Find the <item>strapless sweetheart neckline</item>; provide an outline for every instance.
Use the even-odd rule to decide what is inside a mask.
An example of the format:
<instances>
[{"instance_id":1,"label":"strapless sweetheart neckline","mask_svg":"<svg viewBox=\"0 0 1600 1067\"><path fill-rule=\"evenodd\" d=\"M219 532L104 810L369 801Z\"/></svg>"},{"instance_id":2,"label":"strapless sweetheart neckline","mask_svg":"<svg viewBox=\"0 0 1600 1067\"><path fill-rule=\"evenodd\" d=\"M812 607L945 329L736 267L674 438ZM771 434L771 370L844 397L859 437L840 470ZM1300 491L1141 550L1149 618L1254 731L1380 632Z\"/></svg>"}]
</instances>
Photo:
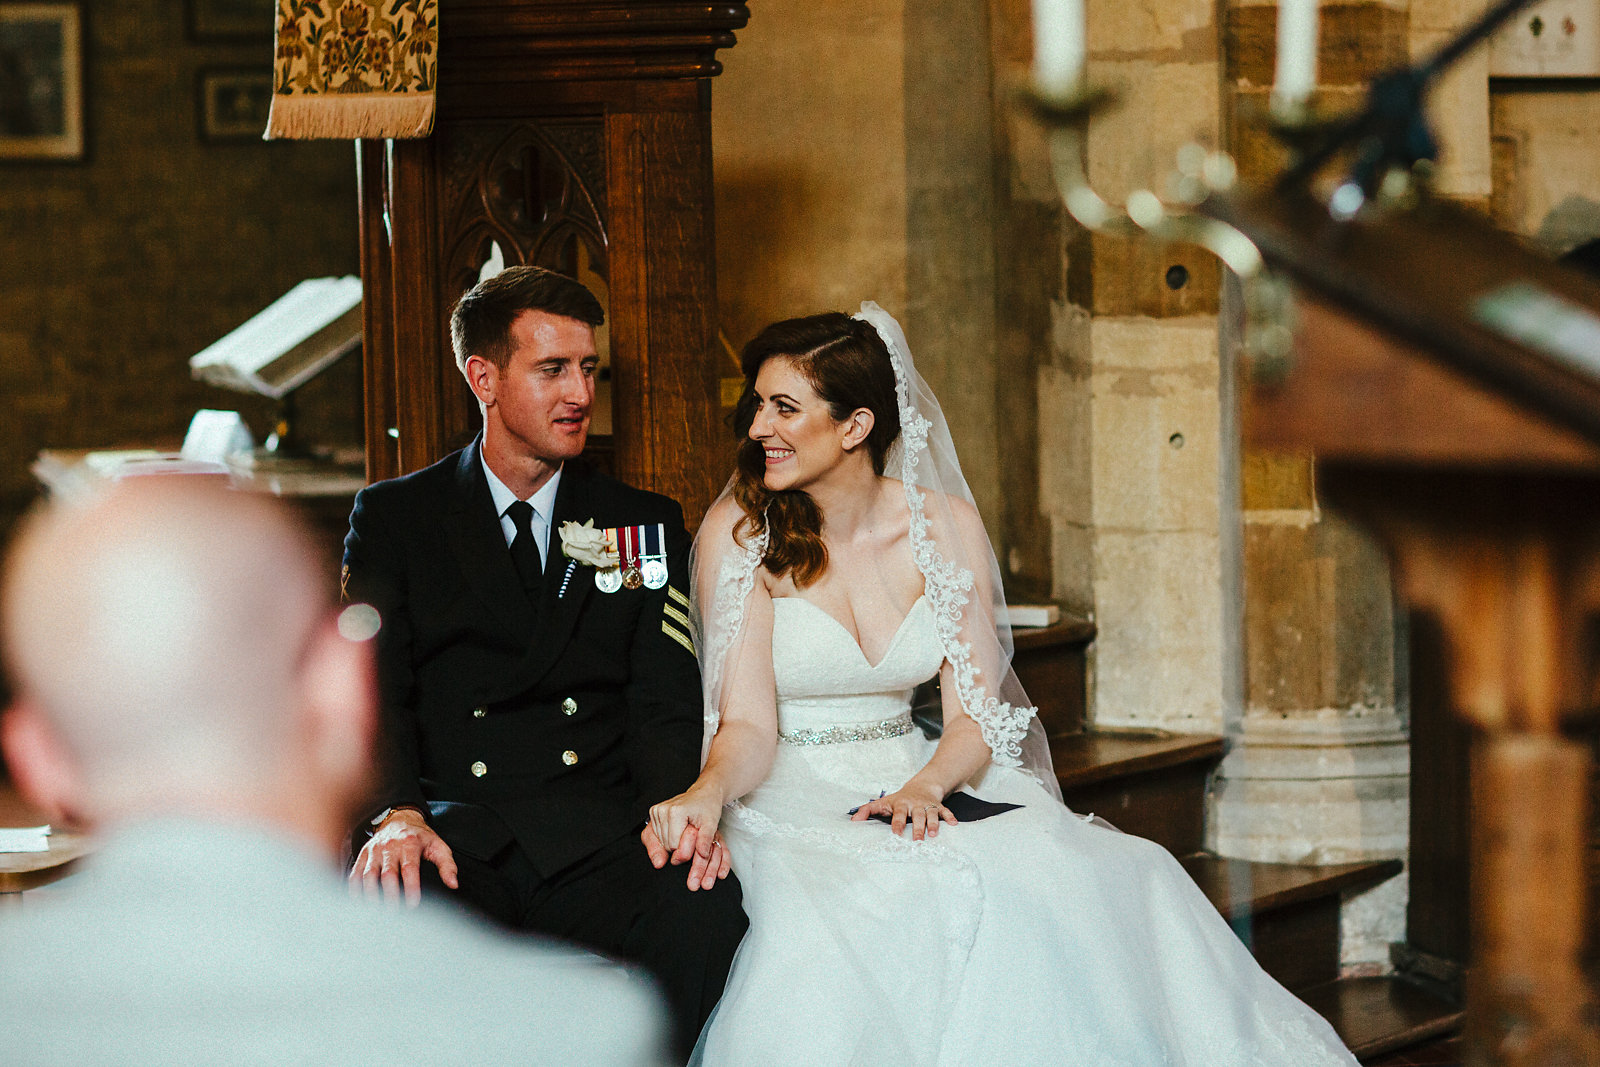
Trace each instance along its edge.
<instances>
[{"instance_id":1,"label":"strapless sweetheart neckline","mask_svg":"<svg viewBox=\"0 0 1600 1067\"><path fill-rule=\"evenodd\" d=\"M793 601L805 604L828 620L846 639L855 649L869 670L876 670L889 660L907 629L907 624L920 606L926 603L926 594L919 596L906 613L897 627L888 645L877 663L873 663L867 656L859 642L839 620L818 605L805 598L796 596L774 597L773 602Z\"/></svg>"}]
</instances>

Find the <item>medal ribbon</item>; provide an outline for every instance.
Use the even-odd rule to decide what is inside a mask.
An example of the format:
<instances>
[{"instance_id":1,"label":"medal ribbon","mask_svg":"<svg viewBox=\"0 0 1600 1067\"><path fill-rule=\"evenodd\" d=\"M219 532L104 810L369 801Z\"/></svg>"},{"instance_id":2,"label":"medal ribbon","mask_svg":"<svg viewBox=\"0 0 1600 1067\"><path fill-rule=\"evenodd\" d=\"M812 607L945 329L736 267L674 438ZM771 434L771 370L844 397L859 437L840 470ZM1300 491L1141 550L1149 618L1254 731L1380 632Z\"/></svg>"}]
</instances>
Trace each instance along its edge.
<instances>
[{"instance_id":1,"label":"medal ribbon","mask_svg":"<svg viewBox=\"0 0 1600 1067\"><path fill-rule=\"evenodd\" d=\"M645 543L644 558L649 559L664 559L663 543L664 539L664 524L657 524L652 527L644 527Z\"/></svg>"},{"instance_id":2,"label":"medal ribbon","mask_svg":"<svg viewBox=\"0 0 1600 1067\"><path fill-rule=\"evenodd\" d=\"M623 567L625 572L634 572L638 571L639 541L638 534L641 527L631 526L624 528L624 544Z\"/></svg>"}]
</instances>

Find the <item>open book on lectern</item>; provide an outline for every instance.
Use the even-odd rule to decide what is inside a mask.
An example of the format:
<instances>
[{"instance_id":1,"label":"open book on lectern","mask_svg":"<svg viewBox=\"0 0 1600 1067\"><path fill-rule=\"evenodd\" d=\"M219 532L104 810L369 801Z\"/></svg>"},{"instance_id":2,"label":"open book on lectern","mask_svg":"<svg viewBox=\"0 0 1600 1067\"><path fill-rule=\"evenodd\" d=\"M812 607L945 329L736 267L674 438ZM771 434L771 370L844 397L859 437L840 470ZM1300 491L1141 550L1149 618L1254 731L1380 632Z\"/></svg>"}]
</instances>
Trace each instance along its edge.
<instances>
[{"instance_id":1,"label":"open book on lectern","mask_svg":"<svg viewBox=\"0 0 1600 1067\"><path fill-rule=\"evenodd\" d=\"M361 344L362 328L361 306L362 286L358 276L314 278L301 282L260 312L189 360L193 376L212 385L280 400Z\"/></svg>"}]
</instances>

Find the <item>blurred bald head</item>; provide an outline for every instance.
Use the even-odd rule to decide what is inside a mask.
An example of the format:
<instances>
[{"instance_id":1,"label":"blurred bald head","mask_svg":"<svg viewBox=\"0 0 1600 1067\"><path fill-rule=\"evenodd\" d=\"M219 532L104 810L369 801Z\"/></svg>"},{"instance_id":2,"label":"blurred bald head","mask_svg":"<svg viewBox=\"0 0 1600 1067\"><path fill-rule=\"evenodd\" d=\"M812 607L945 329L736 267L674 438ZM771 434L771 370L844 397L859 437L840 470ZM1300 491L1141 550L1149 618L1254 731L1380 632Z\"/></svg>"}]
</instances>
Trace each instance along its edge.
<instances>
[{"instance_id":1,"label":"blurred bald head","mask_svg":"<svg viewBox=\"0 0 1600 1067\"><path fill-rule=\"evenodd\" d=\"M364 659L332 624L331 582L315 563L319 553L302 528L271 498L214 487L176 476L126 480L86 503L49 506L28 519L9 554L0 591L3 650L19 701L12 715L42 719L79 776L80 803L107 817L161 807L245 805L304 784L295 778L317 771L318 745L351 743L342 728L370 729L370 678ZM28 776L15 745L16 725L8 722L7 752L24 785ZM348 724L324 721L329 714L351 718Z\"/></svg>"}]
</instances>

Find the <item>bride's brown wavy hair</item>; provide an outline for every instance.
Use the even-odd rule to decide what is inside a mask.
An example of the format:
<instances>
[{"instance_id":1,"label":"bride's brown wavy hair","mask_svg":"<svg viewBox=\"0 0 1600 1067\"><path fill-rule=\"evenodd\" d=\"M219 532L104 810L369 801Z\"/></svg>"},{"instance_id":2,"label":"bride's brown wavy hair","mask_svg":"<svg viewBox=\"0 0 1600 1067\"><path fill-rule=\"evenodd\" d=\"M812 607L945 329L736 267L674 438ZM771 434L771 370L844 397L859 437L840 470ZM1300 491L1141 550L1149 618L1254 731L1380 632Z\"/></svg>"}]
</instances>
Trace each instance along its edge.
<instances>
[{"instance_id":1,"label":"bride's brown wavy hair","mask_svg":"<svg viewBox=\"0 0 1600 1067\"><path fill-rule=\"evenodd\" d=\"M762 365L771 358L787 358L808 380L836 423L864 407L874 414L874 424L865 442L876 474L883 474L889 449L901 432L895 377L887 347L871 323L836 312L774 322L762 330L744 348L740 357L746 385L731 422L740 440L733 494L744 513L733 530L740 539L771 533L762 563L775 578L790 572L797 587L803 588L820 578L829 561L822 535L822 511L804 490L771 491L764 485L765 463L764 446L748 437L758 406L753 384Z\"/></svg>"}]
</instances>

